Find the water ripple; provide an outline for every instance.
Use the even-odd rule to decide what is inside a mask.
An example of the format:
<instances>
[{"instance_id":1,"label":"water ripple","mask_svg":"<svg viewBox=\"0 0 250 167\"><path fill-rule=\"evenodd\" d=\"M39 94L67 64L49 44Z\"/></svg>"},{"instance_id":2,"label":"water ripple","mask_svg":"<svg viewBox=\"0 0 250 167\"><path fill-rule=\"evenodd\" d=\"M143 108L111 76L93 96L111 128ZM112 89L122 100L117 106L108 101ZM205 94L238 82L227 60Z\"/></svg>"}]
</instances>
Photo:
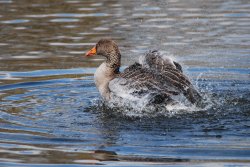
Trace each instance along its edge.
<instances>
[{"instance_id":1,"label":"water ripple","mask_svg":"<svg viewBox=\"0 0 250 167\"><path fill-rule=\"evenodd\" d=\"M96 44L94 43L64 43L60 42L62 43L58 42L51 42L53 43L49 43L49 45L54 46L93 46Z\"/></svg>"},{"instance_id":2,"label":"water ripple","mask_svg":"<svg viewBox=\"0 0 250 167\"><path fill-rule=\"evenodd\" d=\"M78 22L79 20L80 19L75 19L65 18L61 18L59 19L53 19L49 21L52 22Z\"/></svg>"},{"instance_id":3,"label":"water ripple","mask_svg":"<svg viewBox=\"0 0 250 167\"><path fill-rule=\"evenodd\" d=\"M29 15L25 15L25 17L32 18L42 18L57 17L65 17L63 18L68 17L78 18L87 17L104 17L109 16L109 14L103 13L90 13L86 14L72 13L58 13L54 14L43 14Z\"/></svg>"},{"instance_id":4,"label":"water ripple","mask_svg":"<svg viewBox=\"0 0 250 167\"><path fill-rule=\"evenodd\" d=\"M13 3L13 1L11 0L1 0L0 3Z\"/></svg>"},{"instance_id":5,"label":"water ripple","mask_svg":"<svg viewBox=\"0 0 250 167\"><path fill-rule=\"evenodd\" d=\"M17 19L15 20L11 20L1 21L0 23L7 24L17 24L30 22L30 20L24 19Z\"/></svg>"},{"instance_id":6,"label":"water ripple","mask_svg":"<svg viewBox=\"0 0 250 167\"><path fill-rule=\"evenodd\" d=\"M214 1L181 1L177 0L167 1L163 0L153 1L134 0L124 1L66 0L44 1L24 1L0 0L0 45L1 49L0 56L0 166L41 166L70 164L79 165L135 166L172 165L186 166L190 165L203 166L245 166L250 163L249 141L250 75L249 48L250 4L247 0L229 1L218 0ZM205 109L193 112L179 111L170 115L163 113L157 115L156 111L152 114L142 113L136 118L136 113L125 110L117 110L106 108L100 100L100 95L94 84L94 73L98 65L104 60L99 57L87 59L83 57L84 53L94 45L100 38L111 38L116 40L122 55L122 70L128 65L137 61L139 56L148 50L156 48L170 54L183 65L183 69L189 76L200 90L208 105Z\"/></svg>"}]
</instances>

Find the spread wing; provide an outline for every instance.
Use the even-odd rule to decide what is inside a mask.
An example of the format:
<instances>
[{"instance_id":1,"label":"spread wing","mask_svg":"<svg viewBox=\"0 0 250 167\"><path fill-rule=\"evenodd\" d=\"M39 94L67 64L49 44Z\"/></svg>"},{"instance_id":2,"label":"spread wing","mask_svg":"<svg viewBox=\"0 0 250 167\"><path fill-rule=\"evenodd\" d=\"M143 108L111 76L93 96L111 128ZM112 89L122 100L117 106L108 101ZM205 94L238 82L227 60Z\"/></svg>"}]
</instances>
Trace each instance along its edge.
<instances>
[{"instance_id":1,"label":"spread wing","mask_svg":"<svg viewBox=\"0 0 250 167\"><path fill-rule=\"evenodd\" d=\"M156 50L152 50L154 51L149 51L142 57L140 59L143 67L155 70L163 76L177 87L179 88L180 92L182 92L190 102L194 103L198 101L200 101L201 97L197 90L194 87L187 77L183 74L182 67L178 62L172 60L172 59Z\"/></svg>"},{"instance_id":2,"label":"spread wing","mask_svg":"<svg viewBox=\"0 0 250 167\"><path fill-rule=\"evenodd\" d=\"M140 97L147 94L150 94L155 97L160 101L164 100L162 99L172 100L171 96L183 94L191 103L195 103L198 98L200 97L199 93L195 90L193 86L187 77L182 73L182 69L180 65L176 62L172 62L168 59L163 59L159 56L158 52L154 51L148 57L148 53L145 58L146 60L142 64L136 63L132 65L125 69L123 73L121 73L115 78L110 82L109 87L111 91L116 94L119 94L122 89L133 95ZM152 59L152 55L154 56Z\"/></svg>"}]
</instances>

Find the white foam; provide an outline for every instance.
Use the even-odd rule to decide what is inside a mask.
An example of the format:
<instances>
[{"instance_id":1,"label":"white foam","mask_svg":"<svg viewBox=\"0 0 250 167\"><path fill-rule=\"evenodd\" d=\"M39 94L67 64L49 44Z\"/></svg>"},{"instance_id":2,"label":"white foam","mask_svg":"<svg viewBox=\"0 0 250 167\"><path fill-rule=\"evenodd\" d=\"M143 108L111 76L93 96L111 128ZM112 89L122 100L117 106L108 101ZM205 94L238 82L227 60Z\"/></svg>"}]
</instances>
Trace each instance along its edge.
<instances>
[{"instance_id":1,"label":"white foam","mask_svg":"<svg viewBox=\"0 0 250 167\"><path fill-rule=\"evenodd\" d=\"M175 98L176 102L175 103L167 104L150 104L150 94L145 95L141 97L137 97L135 96L131 93L133 90L130 91L124 90L117 86L117 90L121 90L120 91L119 97L115 97L113 96L111 101L108 102L104 101L100 102L102 103L98 103L99 100L95 99L93 104L98 106L100 110L106 110L109 112L114 112L114 114L120 115L128 117L159 117L157 116L171 117L180 115L185 114L190 114L211 109L215 106L218 106L218 103L222 103L212 100L211 94L207 93L202 93L203 101L201 105L197 106L192 104L183 96L176 96ZM103 105L105 106L103 109Z\"/></svg>"},{"instance_id":2,"label":"white foam","mask_svg":"<svg viewBox=\"0 0 250 167\"><path fill-rule=\"evenodd\" d=\"M132 117L159 117L157 116L171 117L183 114L191 114L196 112L203 111L207 110L214 106L213 102L209 100L206 100L203 107L197 107L197 106L180 102L175 104L161 104L151 105L153 104L148 105L149 103L149 96L144 96L143 98L139 98L136 100L133 96L133 100L132 102L129 98L127 99L120 99L118 98L108 102L105 102L105 105L109 108L115 112L119 113L119 115L127 116Z\"/></svg>"}]
</instances>

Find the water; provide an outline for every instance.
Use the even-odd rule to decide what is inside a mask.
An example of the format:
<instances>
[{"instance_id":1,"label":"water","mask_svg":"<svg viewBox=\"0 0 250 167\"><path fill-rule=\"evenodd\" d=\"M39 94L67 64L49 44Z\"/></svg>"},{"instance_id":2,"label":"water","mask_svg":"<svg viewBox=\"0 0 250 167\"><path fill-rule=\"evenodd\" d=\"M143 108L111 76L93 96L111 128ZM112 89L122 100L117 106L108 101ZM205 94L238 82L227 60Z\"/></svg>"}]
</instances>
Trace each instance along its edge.
<instances>
[{"instance_id":1,"label":"water","mask_svg":"<svg viewBox=\"0 0 250 167\"><path fill-rule=\"evenodd\" d=\"M61 166L100 165L115 166L119 165L148 166L160 165L183 166L189 165L198 166L224 166L235 165L246 166L250 165L250 25L250 2L246 0L226 0L206 1L192 0L146 1L138 0L120 1L108 0L102 1L56 0L52 1L38 0L0 0L0 133L0 166L41 166L54 165ZM184 66L184 70L209 102L207 108L198 110L191 109L177 110L173 109L171 113L149 114L140 114L127 111L118 111L105 108L100 104L99 95L93 81L93 74L99 64L104 60L100 57L89 59L83 57L84 53L89 49L100 39L109 37L117 41L123 56L121 61L125 67L138 59L141 54L150 49L158 49L172 56Z\"/></svg>"}]
</instances>

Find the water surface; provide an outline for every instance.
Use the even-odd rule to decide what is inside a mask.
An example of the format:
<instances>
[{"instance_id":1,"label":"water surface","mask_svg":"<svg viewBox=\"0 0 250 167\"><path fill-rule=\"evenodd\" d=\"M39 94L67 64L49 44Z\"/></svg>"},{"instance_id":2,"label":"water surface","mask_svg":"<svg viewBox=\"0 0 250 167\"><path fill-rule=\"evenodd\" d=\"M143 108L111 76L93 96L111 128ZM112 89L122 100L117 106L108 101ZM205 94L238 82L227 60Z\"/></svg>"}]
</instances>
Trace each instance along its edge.
<instances>
[{"instance_id":1,"label":"water surface","mask_svg":"<svg viewBox=\"0 0 250 167\"><path fill-rule=\"evenodd\" d=\"M222 166L237 165L246 166L250 164L250 30L250 2L246 0L214 0L208 1L190 0L148 1L136 0L122 1L108 0L102 1L86 0L82 1L74 0L6 0L0 0L0 133L0 166L45 166L49 164L58 166L73 165L141 166L166 165ZM114 39L119 44L122 55L122 63L124 67L137 60L140 55L150 49L159 49L174 58L182 64L186 73L208 101L208 106L204 109L198 109L174 110L169 113L136 113L128 111L120 112L104 108L100 103L100 97L93 80L93 75L98 65L104 60L100 57L88 59L82 56L100 39L108 37Z\"/></svg>"}]
</instances>

